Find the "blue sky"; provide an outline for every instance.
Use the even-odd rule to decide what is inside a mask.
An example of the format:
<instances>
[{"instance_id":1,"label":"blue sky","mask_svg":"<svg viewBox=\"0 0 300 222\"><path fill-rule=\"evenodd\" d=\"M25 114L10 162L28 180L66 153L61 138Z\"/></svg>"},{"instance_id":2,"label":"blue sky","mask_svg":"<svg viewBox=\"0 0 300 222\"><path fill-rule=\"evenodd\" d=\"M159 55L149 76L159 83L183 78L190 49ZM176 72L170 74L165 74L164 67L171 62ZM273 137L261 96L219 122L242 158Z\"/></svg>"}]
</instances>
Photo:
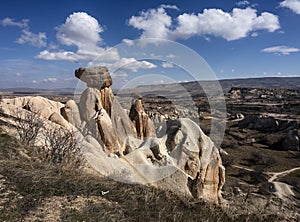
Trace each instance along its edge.
<instances>
[{"instance_id":1,"label":"blue sky","mask_svg":"<svg viewBox=\"0 0 300 222\"><path fill-rule=\"evenodd\" d=\"M137 59L132 52L128 54L121 54L121 46L132 47L135 39L157 38L171 40L190 48L200 55L209 65L218 79L276 76L300 76L300 40L299 26L300 22L300 0L258 1L209 0L161 1L142 1L138 0L128 1L106 0L102 1L92 0L46 0L42 1L30 0L23 1L9 0L2 0L0 10L0 55L1 75L0 88L19 87L36 87L40 88L75 87L78 81L74 77L74 70L79 67L83 67L95 65L107 65L111 70L117 86L121 85L140 75L165 75L175 81L186 81L193 80L175 62L171 64L167 58L177 57L176 52L163 55L165 59L157 53L152 59ZM163 48L160 43L155 45L159 48Z\"/></svg>"}]
</instances>

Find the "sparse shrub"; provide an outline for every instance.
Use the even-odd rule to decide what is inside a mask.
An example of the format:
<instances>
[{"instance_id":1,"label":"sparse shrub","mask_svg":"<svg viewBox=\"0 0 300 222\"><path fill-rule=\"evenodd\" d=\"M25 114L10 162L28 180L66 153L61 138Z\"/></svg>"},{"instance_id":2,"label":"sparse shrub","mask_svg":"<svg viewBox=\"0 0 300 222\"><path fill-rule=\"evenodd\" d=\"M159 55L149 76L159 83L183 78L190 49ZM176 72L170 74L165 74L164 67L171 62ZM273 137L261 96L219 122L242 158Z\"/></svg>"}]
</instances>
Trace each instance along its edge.
<instances>
[{"instance_id":1,"label":"sparse shrub","mask_svg":"<svg viewBox=\"0 0 300 222\"><path fill-rule=\"evenodd\" d=\"M51 127L44 130L45 138L45 148L44 146L45 157L51 164L58 165L77 165L80 163L81 157L80 147L76 140L74 131L70 131L61 127Z\"/></svg>"},{"instance_id":2,"label":"sparse shrub","mask_svg":"<svg viewBox=\"0 0 300 222\"><path fill-rule=\"evenodd\" d=\"M23 110L17 110L16 113L16 128L21 142L27 145L34 145L36 139L40 131L44 126L44 124L43 120L38 117L35 113Z\"/></svg>"}]
</instances>

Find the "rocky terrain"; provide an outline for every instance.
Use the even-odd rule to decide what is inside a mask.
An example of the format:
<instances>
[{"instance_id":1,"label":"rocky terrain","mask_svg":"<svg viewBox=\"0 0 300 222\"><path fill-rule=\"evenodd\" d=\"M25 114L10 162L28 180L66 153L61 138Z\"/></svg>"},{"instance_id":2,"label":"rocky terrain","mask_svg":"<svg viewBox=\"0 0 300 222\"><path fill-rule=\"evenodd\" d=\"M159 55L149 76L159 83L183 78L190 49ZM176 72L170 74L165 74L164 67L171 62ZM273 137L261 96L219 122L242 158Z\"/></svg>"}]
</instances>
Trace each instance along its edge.
<instances>
[{"instance_id":1,"label":"rocky terrain","mask_svg":"<svg viewBox=\"0 0 300 222\"><path fill-rule=\"evenodd\" d=\"M145 86L132 90L112 91L112 80L107 69L102 66L90 69L79 69L75 71L75 76L88 85L77 103L67 96L63 97L49 94L44 97L29 96L23 97L3 93L1 104L1 172L1 213L6 206L12 209L22 208L21 214L6 214L0 219L8 221L12 220L89 220L101 213L101 220L110 220L139 221L138 216L143 211L147 210L146 220L197 221L247 221L251 220L284 221L299 221L300 186L299 139L300 93L296 79L284 89L273 79L270 83L274 87L266 88L267 83L255 88L246 84L254 85L259 80L236 80L235 84L226 80L222 82L227 107L225 119L218 109L211 109L209 102L220 99L217 93L214 98L206 98L200 83L183 83L179 91L177 86ZM42 119L43 125L33 141L22 140L19 127L30 120ZM212 123L221 128L226 125L224 138L213 137L211 130ZM63 148L51 139L55 137L62 144L70 144L63 155L56 152L52 147ZM74 148L72 140L62 140L71 137L79 141L80 147ZM170 202L179 209L175 212L168 208ZM125 203L127 199L132 206L132 212ZM61 205L63 210L54 208L57 204ZM80 161L72 154L81 155ZM40 178L30 172L32 168ZM169 218L164 214L171 214L174 218ZM33 201L31 205L24 198ZM41 152L47 153L44 158ZM49 184L47 189L41 188ZM150 206L160 210L153 210Z\"/></svg>"}]
</instances>

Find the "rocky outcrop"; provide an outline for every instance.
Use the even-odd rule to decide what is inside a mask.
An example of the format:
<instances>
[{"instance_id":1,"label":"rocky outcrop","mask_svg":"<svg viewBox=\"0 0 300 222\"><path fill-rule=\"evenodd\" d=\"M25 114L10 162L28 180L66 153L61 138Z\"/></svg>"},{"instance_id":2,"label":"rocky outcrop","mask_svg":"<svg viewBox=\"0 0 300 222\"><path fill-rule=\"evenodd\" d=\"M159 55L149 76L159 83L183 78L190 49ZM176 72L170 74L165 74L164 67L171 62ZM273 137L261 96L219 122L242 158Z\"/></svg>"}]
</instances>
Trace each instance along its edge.
<instances>
[{"instance_id":1,"label":"rocky outcrop","mask_svg":"<svg viewBox=\"0 0 300 222\"><path fill-rule=\"evenodd\" d=\"M202 198L209 199L215 202L221 201L221 190L225 182L225 170L218 150L214 145L210 138L206 136L197 124L188 119L171 120L168 124L166 144L169 155L178 161L180 169L187 173L189 176L189 184L192 195L196 198Z\"/></svg>"},{"instance_id":2,"label":"rocky outcrop","mask_svg":"<svg viewBox=\"0 0 300 222\"><path fill-rule=\"evenodd\" d=\"M238 126L242 128L246 128L251 129L258 130L266 132L273 132L278 130L279 126L279 122L273 117L254 116L246 116L245 118L238 123Z\"/></svg>"},{"instance_id":3,"label":"rocky outcrop","mask_svg":"<svg viewBox=\"0 0 300 222\"><path fill-rule=\"evenodd\" d=\"M239 128L255 130L261 132L256 137L258 138L252 138L253 142L259 142L268 146L269 148L279 150L292 150L296 151L300 150L299 139L299 135L298 130L300 126L298 121L294 120L286 119L278 119L273 117L260 115L261 116L252 115L248 115L243 119L239 121L237 125Z\"/></svg>"},{"instance_id":4,"label":"rocky outcrop","mask_svg":"<svg viewBox=\"0 0 300 222\"><path fill-rule=\"evenodd\" d=\"M150 119L144 109L142 101L142 98L138 98L133 101L132 105L130 110L129 117L134 124L135 127L137 132L137 137L141 139L147 138L150 137L156 137L156 135L154 127Z\"/></svg>"}]
</instances>

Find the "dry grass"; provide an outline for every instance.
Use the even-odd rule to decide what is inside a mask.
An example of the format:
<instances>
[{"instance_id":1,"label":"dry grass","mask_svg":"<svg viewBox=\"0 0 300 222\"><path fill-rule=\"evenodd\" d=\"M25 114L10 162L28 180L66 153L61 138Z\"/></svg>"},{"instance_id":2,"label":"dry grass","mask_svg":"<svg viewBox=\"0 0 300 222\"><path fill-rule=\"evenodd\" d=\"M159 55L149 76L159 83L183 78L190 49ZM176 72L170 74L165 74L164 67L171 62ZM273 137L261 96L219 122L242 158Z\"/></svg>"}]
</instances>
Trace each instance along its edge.
<instances>
[{"instance_id":1,"label":"dry grass","mask_svg":"<svg viewBox=\"0 0 300 222\"><path fill-rule=\"evenodd\" d=\"M5 134L0 134L0 169L1 183L0 196L1 200L0 215L0 221L104 221L281 221L283 218L268 215L263 212L259 215L250 211L238 215L236 211L224 210L217 206L200 201L187 200L176 195L169 191L165 191L152 187L135 184L124 184L109 179L88 174L79 169L69 168L58 165L50 165L42 159L40 154L36 151L35 147L25 146L15 139ZM104 195L102 194L107 191L110 191Z\"/></svg>"}]
</instances>

